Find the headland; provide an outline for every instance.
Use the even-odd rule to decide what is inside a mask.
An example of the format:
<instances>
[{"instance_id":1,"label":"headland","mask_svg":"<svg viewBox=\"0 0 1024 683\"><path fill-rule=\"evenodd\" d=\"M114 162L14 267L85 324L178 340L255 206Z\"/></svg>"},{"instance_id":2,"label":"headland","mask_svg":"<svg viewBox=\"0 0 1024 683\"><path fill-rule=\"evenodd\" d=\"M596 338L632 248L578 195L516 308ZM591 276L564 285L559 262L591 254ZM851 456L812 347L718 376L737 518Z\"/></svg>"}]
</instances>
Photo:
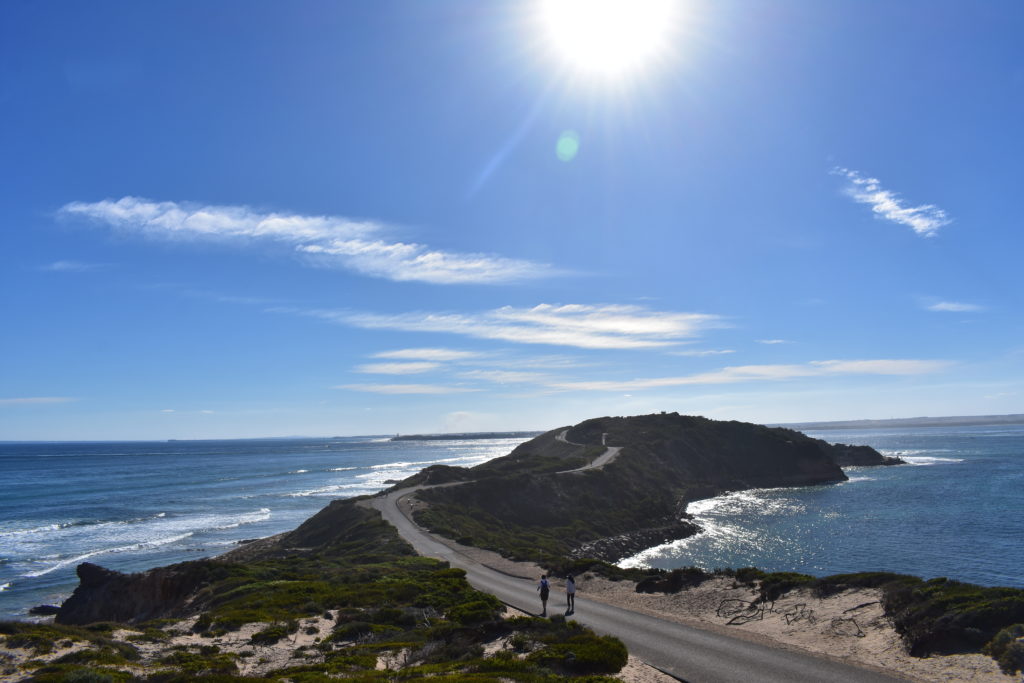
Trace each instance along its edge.
<instances>
[{"instance_id":1,"label":"headland","mask_svg":"<svg viewBox=\"0 0 1024 683\"><path fill-rule=\"evenodd\" d=\"M25 670L23 657L9 675L32 671L33 680L58 680L82 670L115 678L129 672L160 670L161 680L192 680L201 675L257 675L272 681L339 675L371 681L399 671L403 677L490 675L509 678L613 674L628 662L621 642L564 619L504 618L504 605L468 584L465 572L418 555L364 500L336 500L292 532L249 543L223 556L126 575L84 563L79 568L80 585L51 625L3 624L5 647L33 653L39 663ZM435 465L394 486L390 493L418 488L409 512L424 527L473 553L491 553L504 562L529 560L531 569L581 576L591 593L622 602L614 590L597 589L603 581L637 595L698 595L699 586L727 583L744 606L737 614L773 614L775 602L802 591L821 601L853 591L876 590L881 613L874 621L894 624L895 641L912 656L990 651L995 658L1014 652L1013 624L1024 621L1024 591L875 573L820 578L746 570L728 572L622 570L609 563L636 548L700 531L685 515L686 503L728 491L844 481L842 466L899 464L866 447L830 444L787 429L668 414L624 418L600 418L541 434L507 455L471 469ZM592 467L609 447L619 449L614 459Z\"/></svg>"}]
</instances>

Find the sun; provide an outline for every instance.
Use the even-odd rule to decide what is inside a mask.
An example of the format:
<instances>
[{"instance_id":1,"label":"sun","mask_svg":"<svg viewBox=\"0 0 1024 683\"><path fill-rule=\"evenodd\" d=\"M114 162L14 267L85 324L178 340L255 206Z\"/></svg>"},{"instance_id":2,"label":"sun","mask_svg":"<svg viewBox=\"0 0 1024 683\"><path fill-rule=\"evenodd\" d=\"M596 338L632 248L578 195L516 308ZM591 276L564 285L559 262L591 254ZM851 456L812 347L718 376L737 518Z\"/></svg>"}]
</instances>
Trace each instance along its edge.
<instances>
[{"instance_id":1,"label":"sun","mask_svg":"<svg viewBox=\"0 0 1024 683\"><path fill-rule=\"evenodd\" d=\"M540 0L539 19L554 51L574 69L592 76L614 79L648 67L668 54L674 25L678 20L677 15L679 0Z\"/></svg>"}]
</instances>

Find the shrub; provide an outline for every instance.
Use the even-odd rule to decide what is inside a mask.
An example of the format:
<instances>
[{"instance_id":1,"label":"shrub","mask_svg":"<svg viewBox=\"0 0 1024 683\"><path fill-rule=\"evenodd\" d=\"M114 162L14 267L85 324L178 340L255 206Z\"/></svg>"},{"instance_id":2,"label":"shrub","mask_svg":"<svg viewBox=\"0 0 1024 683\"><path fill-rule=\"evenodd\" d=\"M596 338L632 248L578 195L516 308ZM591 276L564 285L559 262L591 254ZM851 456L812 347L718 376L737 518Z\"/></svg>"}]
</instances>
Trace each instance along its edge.
<instances>
[{"instance_id":1,"label":"shrub","mask_svg":"<svg viewBox=\"0 0 1024 683\"><path fill-rule=\"evenodd\" d=\"M598 636L591 633L587 633L572 636L563 642L553 643L530 655L529 660L564 670L576 674L617 674L626 664L628 657L627 649L619 639L609 636Z\"/></svg>"},{"instance_id":2,"label":"shrub","mask_svg":"<svg viewBox=\"0 0 1024 683\"><path fill-rule=\"evenodd\" d=\"M813 585L814 578L810 576L793 572L778 572L764 575L761 579L761 585L760 592L762 601L774 601L784 594L795 588Z\"/></svg>"},{"instance_id":3,"label":"shrub","mask_svg":"<svg viewBox=\"0 0 1024 683\"><path fill-rule=\"evenodd\" d=\"M1015 624L1024 622L1024 589L984 587L941 578L925 581L891 583L883 588L883 606L914 656L923 656L933 653L977 652L1001 630Z\"/></svg>"},{"instance_id":4,"label":"shrub","mask_svg":"<svg viewBox=\"0 0 1024 683\"><path fill-rule=\"evenodd\" d=\"M66 674L63 678L64 683L113 683L113 678L108 674L89 669L79 669Z\"/></svg>"},{"instance_id":5,"label":"shrub","mask_svg":"<svg viewBox=\"0 0 1024 683\"><path fill-rule=\"evenodd\" d=\"M447 617L452 621L464 625L476 624L493 620L497 618L502 608L501 604L493 597L486 596L491 599L482 599L460 604L449 610Z\"/></svg>"},{"instance_id":6,"label":"shrub","mask_svg":"<svg viewBox=\"0 0 1024 683\"><path fill-rule=\"evenodd\" d=\"M298 623L293 620L286 623L279 623L273 624L262 630L253 634L250 638L250 642L257 645L272 645L298 630Z\"/></svg>"},{"instance_id":7,"label":"shrub","mask_svg":"<svg viewBox=\"0 0 1024 683\"><path fill-rule=\"evenodd\" d=\"M737 582L746 585L752 585L757 581L762 579L766 574L761 570L754 567L747 567L736 569L734 575Z\"/></svg>"},{"instance_id":8,"label":"shrub","mask_svg":"<svg viewBox=\"0 0 1024 683\"><path fill-rule=\"evenodd\" d=\"M641 593L652 593L656 592L677 593L682 590L698 586L705 581L713 577L712 575L697 567L687 567L648 577L637 583L635 590Z\"/></svg>"},{"instance_id":9,"label":"shrub","mask_svg":"<svg viewBox=\"0 0 1024 683\"><path fill-rule=\"evenodd\" d=\"M984 646L983 651L998 662L1002 671L1009 675L1024 670L1024 625L1019 623L1003 629L988 643Z\"/></svg>"}]
</instances>

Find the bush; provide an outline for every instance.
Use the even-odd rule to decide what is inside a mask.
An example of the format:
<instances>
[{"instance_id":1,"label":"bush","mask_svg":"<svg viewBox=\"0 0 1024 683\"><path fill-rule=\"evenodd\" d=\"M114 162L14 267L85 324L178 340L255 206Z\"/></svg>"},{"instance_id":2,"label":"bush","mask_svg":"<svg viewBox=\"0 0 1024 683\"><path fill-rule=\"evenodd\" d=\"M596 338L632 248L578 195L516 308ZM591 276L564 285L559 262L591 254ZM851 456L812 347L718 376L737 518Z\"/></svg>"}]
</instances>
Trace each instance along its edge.
<instances>
[{"instance_id":1,"label":"bush","mask_svg":"<svg viewBox=\"0 0 1024 683\"><path fill-rule=\"evenodd\" d=\"M257 645L272 645L298 630L298 623L293 620L286 623L281 623L273 624L251 636L250 642Z\"/></svg>"},{"instance_id":2,"label":"bush","mask_svg":"<svg viewBox=\"0 0 1024 683\"><path fill-rule=\"evenodd\" d=\"M888 584L883 590L883 605L914 656L925 656L932 653L948 654L966 652L977 652L1003 629L1024 621L1024 589L985 587L939 578L933 580Z\"/></svg>"},{"instance_id":3,"label":"bush","mask_svg":"<svg viewBox=\"0 0 1024 683\"><path fill-rule=\"evenodd\" d=\"M476 624L497 619L502 609L501 603L491 596L485 596L491 599L480 599L458 605L448 611L448 619L454 622L465 625Z\"/></svg>"},{"instance_id":4,"label":"bush","mask_svg":"<svg viewBox=\"0 0 1024 683\"><path fill-rule=\"evenodd\" d=\"M810 576L793 572L778 572L765 575L761 578L761 585L760 592L762 601L774 601L784 594L795 588L813 585L814 578Z\"/></svg>"},{"instance_id":5,"label":"bush","mask_svg":"<svg viewBox=\"0 0 1024 683\"><path fill-rule=\"evenodd\" d=\"M113 679L109 674L87 669L79 669L66 674L63 678L64 683L113 683Z\"/></svg>"},{"instance_id":6,"label":"bush","mask_svg":"<svg viewBox=\"0 0 1024 683\"><path fill-rule=\"evenodd\" d=\"M697 567L687 567L645 578L637 583L635 590L640 593L652 593L656 592L671 593L677 593L684 589L698 586L705 581L713 577L712 575Z\"/></svg>"},{"instance_id":7,"label":"bush","mask_svg":"<svg viewBox=\"0 0 1024 683\"><path fill-rule=\"evenodd\" d=\"M1024 641L1020 640L1024 637L1024 624L1018 623L1003 629L988 643L984 646L983 651L998 662L1002 671L1011 676L1018 671L1024 671Z\"/></svg>"},{"instance_id":8,"label":"bush","mask_svg":"<svg viewBox=\"0 0 1024 683\"><path fill-rule=\"evenodd\" d=\"M746 585L752 585L757 581L761 580L766 574L761 570L754 567L747 567L736 569L734 575L737 582Z\"/></svg>"},{"instance_id":9,"label":"bush","mask_svg":"<svg viewBox=\"0 0 1024 683\"><path fill-rule=\"evenodd\" d=\"M575 674L617 674L626 664L628 657L627 649L621 641L611 636L596 636L590 632L572 636L563 642L553 643L530 655L527 659Z\"/></svg>"}]
</instances>

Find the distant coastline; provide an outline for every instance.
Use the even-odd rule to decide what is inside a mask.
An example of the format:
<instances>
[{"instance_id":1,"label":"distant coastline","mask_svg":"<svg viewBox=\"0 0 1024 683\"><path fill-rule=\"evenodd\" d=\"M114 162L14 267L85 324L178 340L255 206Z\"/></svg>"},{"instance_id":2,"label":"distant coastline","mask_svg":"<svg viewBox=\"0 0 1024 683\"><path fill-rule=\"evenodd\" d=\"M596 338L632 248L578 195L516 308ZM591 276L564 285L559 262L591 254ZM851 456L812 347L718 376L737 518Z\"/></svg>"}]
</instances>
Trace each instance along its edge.
<instances>
[{"instance_id":1,"label":"distant coastline","mask_svg":"<svg viewBox=\"0 0 1024 683\"><path fill-rule=\"evenodd\" d=\"M389 440L394 441L424 441L447 440L468 440L491 439L520 438L528 439L538 436L545 432L539 431L522 431L518 432L488 432L466 433L422 434L396 435Z\"/></svg>"},{"instance_id":2,"label":"distant coastline","mask_svg":"<svg viewBox=\"0 0 1024 683\"><path fill-rule=\"evenodd\" d=\"M777 423L769 426L777 426L800 430L816 430L911 427L944 427L965 426L1012 425L1024 424L1024 414L960 416L934 417L922 417L883 419L868 419L835 421L788 423Z\"/></svg>"}]
</instances>

